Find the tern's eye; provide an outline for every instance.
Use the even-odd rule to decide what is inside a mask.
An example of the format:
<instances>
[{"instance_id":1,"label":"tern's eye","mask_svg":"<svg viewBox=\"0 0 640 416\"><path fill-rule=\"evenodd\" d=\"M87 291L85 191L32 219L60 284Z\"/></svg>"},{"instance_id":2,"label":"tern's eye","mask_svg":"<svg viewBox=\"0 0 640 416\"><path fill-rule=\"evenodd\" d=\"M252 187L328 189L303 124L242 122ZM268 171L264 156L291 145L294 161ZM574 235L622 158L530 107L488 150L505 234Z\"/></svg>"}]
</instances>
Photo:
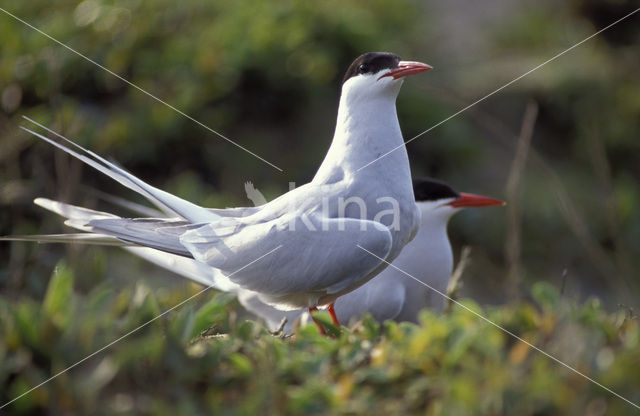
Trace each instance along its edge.
<instances>
[{"instance_id":1,"label":"tern's eye","mask_svg":"<svg viewBox=\"0 0 640 416\"><path fill-rule=\"evenodd\" d=\"M364 63L359 66L359 72L361 73L365 73L369 72L369 66L366 64Z\"/></svg>"}]
</instances>

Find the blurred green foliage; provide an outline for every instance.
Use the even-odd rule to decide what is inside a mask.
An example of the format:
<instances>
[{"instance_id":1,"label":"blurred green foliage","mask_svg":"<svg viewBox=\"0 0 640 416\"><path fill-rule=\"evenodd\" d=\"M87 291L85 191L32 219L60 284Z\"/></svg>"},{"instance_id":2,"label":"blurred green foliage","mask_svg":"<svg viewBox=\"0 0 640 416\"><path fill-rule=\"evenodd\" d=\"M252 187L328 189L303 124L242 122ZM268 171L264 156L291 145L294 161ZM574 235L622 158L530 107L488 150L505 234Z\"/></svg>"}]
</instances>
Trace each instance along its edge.
<instances>
[{"instance_id":1,"label":"blurred green foliage","mask_svg":"<svg viewBox=\"0 0 640 416\"><path fill-rule=\"evenodd\" d=\"M0 301L0 402L6 402L122 336L129 335L10 405L13 414L34 414L44 410L56 414L376 414L578 415L633 414L633 407L456 305L443 317L424 311L420 325L388 322L381 326L368 316L354 327L338 330L335 338L320 335L314 324L301 327L290 337L273 336L257 323L237 318L235 301L228 294L202 295L173 309L181 300L200 291L196 286L161 298L142 283L119 290L100 284L84 296L73 290L73 274L63 263L55 270L43 302L27 301L16 303ZM533 290L534 303L484 309L468 299L462 303L632 401L639 402L640 373L632 370L640 365L640 329L637 318L622 310L615 314L607 313L595 297L581 304L563 302L555 287L540 283ZM172 308L171 312L140 328L145 322ZM319 318L331 321L325 312Z\"/></svg>"}]
</instances>

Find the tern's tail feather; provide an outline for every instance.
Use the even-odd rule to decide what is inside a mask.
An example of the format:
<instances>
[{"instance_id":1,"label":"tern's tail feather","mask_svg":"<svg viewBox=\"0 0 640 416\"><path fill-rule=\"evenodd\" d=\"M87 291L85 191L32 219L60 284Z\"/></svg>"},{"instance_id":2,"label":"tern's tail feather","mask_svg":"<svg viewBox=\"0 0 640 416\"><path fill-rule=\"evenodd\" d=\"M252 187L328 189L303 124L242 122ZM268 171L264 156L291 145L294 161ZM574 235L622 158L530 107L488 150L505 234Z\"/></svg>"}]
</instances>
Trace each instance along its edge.
<instances>
[{"instance_id":1,"label":"tern's tail feather","mask_svg":"<svg viewBox=\"0 0 640 416\"><path fill-rule=\"evenodd\" d=\"M148 207L128 200L124 198L101 191L90 187L84 187L88 192L96 196L100 199L104 201L127 210L141 217L148 217L159 218L167 216L167 214L157 209Z\"/></svg>"},{"instance_id":2,"label":"tern's tail feather","mask_svg":"<svg viewBox=\"0 0 640 416\"><path fill-rule=\"evenodd\" d=\"M180 237L186 232L203 226L203 224L191 224L183 220L143 218L137 219L111 218L109 219L98 219L90 221L88 225L93 232L101 233L113 236L125 241L190 258L194 257L189 251L180 241Z\"/></svg>"},{"instance_id":3,"label":"tern's tail feather","mask_svg":"<svg viewBox=\"0 0 640 416\"><path fill-rule=\"evenodd\" d=\"M186 229L199 226L174 218L155 219L151 218L133 219L124 219L109 213L72 205L45 198L35 198L34 203L67 219L65 224L88 233L37 235L19 235L0 237L0 241L23 241L43 243L74 243L109 246L119 246L139 257L198 283L223 291L234 292L240 288L228 279L220 270L214 269L191 258L191 254L180 244L178 236ZM99 233L102 229L105 233Z\"/></svg>"},{"instance_id":4,"label":"tern's tail feather","mask_svg":"<svg viewBox=\"0 0 640 416\"><path fill-rule=\"evenodd\" d=\"M26 235L17 235L0 237L0 241L29 241L41 243L77 243L97 245L127 246L132 244L123 241L113 236L96 233L77 233L75 234ZM44 198L35 198L34 203L61 216L67 218L66 224L74 228L84 231L92 231L86 225L90 220L97 219L111 219L120 217L108 213L75 206Z\"/></svg>"},{"instance_id":5,"label":"tern's tail feather","mask_svg":"<svg viewBox=\"0 0 640 416\"><path fill-rule=\"evenodd\" d=\"M0 241L23 241L43 243L77 243L94 245L121 246L128 246L132 244L123 241L111 236L101 234L85 233L78 233L74 234L25 235L17 235L0 237Z\"/></svg>"},{"instance_id":6,"label":"tern's tail feather","mask_svg":"<svg viewBox=\"0 0 640 416\"><path fill-rule=\"evenodd\" d=\"M105 237L109 236L108 242L113 246L113 240L120 241L122 245L139 245L146 246L169 253L173 253L181 256L192 257L188 250L179 242L180 235L190 229L202 226L202 224L191 224L184 220L173 218L157 218L125 219L109 213L93 210L43 198L37 198L34 202L40 206L66 218L65 224L73 228ZM65 242L73 240L73 242L90 242L94 244L99 244L100 239L88 237L81 238L77 237L65 239L58 236L57 240L50 238L46 241L35 239L29 241L54 242Z\"/></svg>"},{"instance_id":7,"label":"tern's tail feather","mask_svg":"<svg viewBox=\"0 0 640 416\"><path fill-rule=\"evenodd\" d=\"M56 132L24 116L23 117L27 120L53 134L80 150L79 153L62 144L24 127L22 129L49 143L84 162L127 187L144 196L164 211L171 214L176 214L192 222L212 222L221 218L205 208L196 205L150 185L100 156L84 148Z\"/></svg>"},{"instance_id":8,"label":"tern's tail feather","mask_svg":"<svg viewBox=\"0 0 640 416\"><path fill-rule=\"evenodd\" d=\"M143 259L202 285L209 286L221 291L230 292L236 292L239 287L231 281L218 270L189 258L148 247L142 247L119 239L109 235L89 233L72 233L68 234L17 235L0 237L0 241L16 241L46 243L59 243L108 246L118 246Z\"/></svg>"},{"instance_id":9,"label":"tern's tail feather","mask_svg":"<svg viewBox=\"0 0 640 416\"><path fill-rule=\"evenodd\" d=\"M39 198L34 199L34 203L39 206L55 213L65 218L70 219L89 222L94 219L121 218L117 216L109 213L76 206L57 201L39 197Z\"/></svg>"}]
</instances>

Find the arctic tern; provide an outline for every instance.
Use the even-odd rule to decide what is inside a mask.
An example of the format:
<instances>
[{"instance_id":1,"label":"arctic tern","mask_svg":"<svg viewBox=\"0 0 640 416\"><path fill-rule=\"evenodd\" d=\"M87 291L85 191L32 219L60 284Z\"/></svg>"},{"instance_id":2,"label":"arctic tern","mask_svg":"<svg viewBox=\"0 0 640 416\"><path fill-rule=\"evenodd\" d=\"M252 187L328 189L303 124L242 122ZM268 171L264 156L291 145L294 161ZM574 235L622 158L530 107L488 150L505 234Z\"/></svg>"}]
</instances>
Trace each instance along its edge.
<instances>
[{"instance_id":1,"label":"arctic tern","mask_svg":"<svg viewBox=\"0 0 640 416\"><path fill-rule=\"evenodd\" d=\"M503 201L480 195L456 192L446 183L432 178L413 178L413 188L417 207L421 212L420 227L414 239L405 246L400 254L392 263L393 267L388 267L364 285L336 299L335 312L340 322L349 323L369 313L379 322L387 320L417 322L419 312L426 307L441 312L445 304L445 294L453 268L453 255L447 233L447 224L451 217L465 208L504 205ZM128 251L163 268L201 284L209 285L217 279L213 269L193 259L145 247L123 247ZM295 321L301 319L304 323L309 316L304 309L287 311L279 310L262 302L256 293L236 287L214 286L218 289L235 292L240 302L246 309L265 321L272 331L278 329L283 318L287 317L287 323L282 329L284 333L292 333ZM80 208L38 198L37 203L58 212L65 211L67 215ZM256 199L265 200L261 193L248 183L246 193ZM140 207L124 205L116 200L116 203L136 212L140 211ZM404 272L415 277L419 282L407 276ZM83 211L78 211L74 216L81 216ZM156 216L163 215L159 211Z\"/></svg>"},{"instance_id":2,"label":"arctic tern","mask_svg":"<svg viewBox=\"0 0 640 416\"><path fill-rule=\"evenodd\" d=\"M258 207L230 209L212 209L204 208L154 187L100 156L83 148L61 135L27 118L64 141L60 143L26 128L22 128L84 162L145 197L172 218L121 218L114 215L41 199L36 202L67 217L66 224L87 233L50 236L19 236L4 238L43 241L64 241L144 247L194 259L197 268L210 269L213 276L210 285L253 291L266 304L285 310L329 305L332 312L334 300L365 283L385 268L387 264L361 248L391 262L417 232L421 211L415 206L407 153L404 147L359 173L358 168L404 143L394 105L404 77L431 69L430 65L402 60L395 54L374 51L358 57L350 66L344 76L334 137L326 156L312 181Z\"/></svg>"}]
</instances>

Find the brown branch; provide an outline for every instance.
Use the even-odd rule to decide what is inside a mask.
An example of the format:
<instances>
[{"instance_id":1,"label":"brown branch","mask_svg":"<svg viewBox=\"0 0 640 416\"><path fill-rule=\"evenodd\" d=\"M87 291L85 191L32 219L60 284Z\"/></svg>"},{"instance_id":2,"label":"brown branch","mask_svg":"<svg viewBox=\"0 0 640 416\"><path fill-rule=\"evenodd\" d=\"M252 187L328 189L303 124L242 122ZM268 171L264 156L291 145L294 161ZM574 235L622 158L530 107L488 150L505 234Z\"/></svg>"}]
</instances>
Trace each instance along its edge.
<instances>
[{"instance_id":1,"label":"brown branch","mask_svg":"<svg viewBox=\"0 0 640 416\"><path fill-rule=\"evenodd\" d=\"M507 208L507 224L504 251L508 269L507 278L507 293L510 299L517 301L521 299L522 272L521 255L521 224L520 203L522 184L521 180L528 156L539 106L534 102L529 102L526 107L520 133L518 138L514 158L507 179L505 194L508 202Z\"/></svg>"},{"instance_id":2,"label":"brown branch","mask_svg":"<svg viewBox=\"0 0 640 416\"><path fill-rule=\"evenodd\" d=\"M446 292L447 297L447 301L444 312L448 312L451 308L453 304L453 300L456 300L458 296L458 292L462 286L460 282L463 274L470 261L470 257L471 249L469 246L464 246L462 249L460 259L447 285Z\"/></svg>"}]
</instances>

